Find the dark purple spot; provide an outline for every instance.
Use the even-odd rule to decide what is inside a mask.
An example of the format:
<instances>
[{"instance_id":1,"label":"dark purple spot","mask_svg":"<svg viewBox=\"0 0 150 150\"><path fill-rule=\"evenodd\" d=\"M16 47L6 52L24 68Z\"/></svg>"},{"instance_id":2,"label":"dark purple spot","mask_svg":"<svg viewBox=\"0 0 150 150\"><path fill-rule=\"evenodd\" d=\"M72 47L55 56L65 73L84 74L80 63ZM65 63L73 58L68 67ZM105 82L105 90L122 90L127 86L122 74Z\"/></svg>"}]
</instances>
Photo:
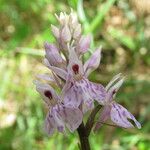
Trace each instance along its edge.
<instances>
[{"instance_id":1,"label":"dark purple spot","mask_svg":"<svg viewBox=\"0 0 150 150\"><path fill-rule=\"evenodd\" d=\"M64 128L63 126L58 126L57 128L59 132L63 132Z\"/></svg>"},{"instance_id":2,"label":"dark purple spot","mask_svg":"<svg viewBox=\"0 0 150 150\"><path fill-rule=\"evenodd\" d=\"M112 93L113 95L116 94L116 90L115 89Z\"/></svg>"},{"instance_id":3,"label":"dark purple spot","mask_svg":"<svg viewBox=\"0 0 150 150\"><path fill-rule=\"evenodd\" d=\"M44 91L44 95L50 99L52 99L52 93L49 91Z\"/></svg>"},{"instance_id":4,"label":"dark purple spot","mask_svg":"<svg viewBox=\"0 0 150 150\"><path fill-rule=\"evenodd\" d=\"M79 73L79 65L78 64L74 64L72 67L72 69L76 75L77 74Z\"/></svg>"}]
</instances>

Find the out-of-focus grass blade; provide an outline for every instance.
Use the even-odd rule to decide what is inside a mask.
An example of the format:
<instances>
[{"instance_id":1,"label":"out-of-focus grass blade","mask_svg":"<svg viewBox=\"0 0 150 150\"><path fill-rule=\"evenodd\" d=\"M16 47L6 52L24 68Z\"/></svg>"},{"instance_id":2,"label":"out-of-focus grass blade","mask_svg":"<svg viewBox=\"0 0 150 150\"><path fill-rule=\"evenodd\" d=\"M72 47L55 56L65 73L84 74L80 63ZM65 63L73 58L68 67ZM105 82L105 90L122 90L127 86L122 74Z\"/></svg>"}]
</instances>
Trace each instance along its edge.
<instances>
[{"instance_id":1,"label":"out-of-focus grass blade","mask_svg":"<svg viewBox=\"0 0 150 150\"><path fill-rule=\"evenodd\" d=\"M78 0L77 9L78 14L79 18L83 25L84 29L85 32L89 27L89 23L85 14L83 6L83 0Z\"/></svg>"},{"instance_id":2,"label":"out-of-focus grass blade","mask_svg":"<svg viewBox=\"0 0 150 150\"><path fill-rule=\"evenodd\" d=\"M73 8L74 9L76 9L78 1L79 0L68 0L68 2L69 6Z\"/></svg>"},{"instance_id":3,"label":"out-of-focus grass blade","mask_svg":"<svg viewBox=\"0 0 150 150\"><path fill-rule=\"evenodd\" d=\"M101 25L104 18L110 9L112 5L113 5L116 0L109 0L107 1L103 4L102 5L101 10L99 10L97 15L93 20L89 26L88 30L85 31L87 32L92 32L96 30L96 28L97 28Z\"/></svg>"},{"instance_id":4,"label":"out-of-focus grass blade","mask_svg":"<svg viewBox=\"0 0 150 150\"><path fill-rule=\"evenodd\" d=\"M17 52L24 54L31 55L40 56L44 56L45 53L44 50L40 50L31 48L22 47L18 47L17 50Z\"/></svg>"},{"instance_id":5,"label":"out-of-focus grass blade","mask_svg":"<svg viewBox=\"0 0 150 150\"><path fill-rule=\"evenodd\" d=\"M136 45L132 38L126 35L121 31L112 27L110 28L109 28L108 32L112 37L116 38L119 42L127 47L132 50L135 50L136 49Z\"/></svg>"}]
</instances>

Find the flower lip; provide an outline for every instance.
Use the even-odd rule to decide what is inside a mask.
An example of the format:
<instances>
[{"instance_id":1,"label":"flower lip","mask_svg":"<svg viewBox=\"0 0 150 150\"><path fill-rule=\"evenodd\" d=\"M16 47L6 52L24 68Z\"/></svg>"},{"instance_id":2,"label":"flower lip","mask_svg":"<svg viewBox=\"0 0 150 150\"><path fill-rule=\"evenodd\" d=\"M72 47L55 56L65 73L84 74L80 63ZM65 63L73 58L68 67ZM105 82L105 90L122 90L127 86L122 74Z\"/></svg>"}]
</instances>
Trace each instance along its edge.
<instances>
[{"instance_id":1,"label":"flower lip","mask_svg":"<svg viewBox=\"0 0 150 150\"><path fill-rule=\"evenodd\" d=\"M44 95L50 99L50 101L53 97L52 98L52 93L50 91L46 90L45 92L44 90Z\"/></svg>"},{"instance_id":2,"label":"flower lip","mask_svg":"<svg viewBox=\"0 0 150 150\"><path fill-rule=\"evenodd\" d=\"M74 64L72 67L73 72L76 74L80 73L79 72L79 65L78 64Z\"/></svg>"}]
</instances>

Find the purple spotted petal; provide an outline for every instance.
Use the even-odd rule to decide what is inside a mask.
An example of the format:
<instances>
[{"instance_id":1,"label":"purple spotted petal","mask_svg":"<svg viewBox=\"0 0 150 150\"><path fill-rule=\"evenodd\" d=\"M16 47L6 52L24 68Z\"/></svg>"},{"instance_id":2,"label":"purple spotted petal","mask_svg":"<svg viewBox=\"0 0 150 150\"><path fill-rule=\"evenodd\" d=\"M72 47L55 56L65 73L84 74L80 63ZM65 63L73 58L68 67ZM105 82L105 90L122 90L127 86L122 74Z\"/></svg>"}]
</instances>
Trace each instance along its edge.
<instances>
[{"instance_id":1,"label":"purple spotted petal","mask_svg":"<svg viewBox=\"0 0 150 150\"><path fill-rule=\"evenodd\" d=\"M99 104L104 105L105 104L106 92L105 88L100 84L95 83L88 81L89 89L90 94L92 98L98 102Z\"/></svg>"},{"instance_id":2,"label":"purple spotted petal","mask_svg":"<svg viewBox=\"0 0 150 150\"><path fill-rule=\"evenodd\" d=\"M130 128L134 127L128 119L129 119L133 120L136 125L140 130L141 126L140 124L130 112L128 112L128 110L119 104L115 103L113 105L112 103L111 116L111 120L116 124L122 127L126 128Z\"/></svg>"},{"instance_id":3,"label":"purple spotted petal","mask_svg":"<svg viewBox=\"0 0 150 150\"><path fill-rule=\"evenodd\" d=\"M77 108L70 107L64 106L63 109L60 110L60 114L62 118L68 129L72 132L76 130L78 128L82 121L83 115L81 111Z\"/></svg>"},{"instance_id":4,"label":"purple spotted petal","mask_svg":"<svg viewBox=\"0 0 150 150\"><path fill-rule=\"evenodd\" d=\"M48 135L52 135L54 133L55 129L56 123L54 119L53 115L51 115L50 110L47 114L45 121L44 128L46 132Z\"/></svg>"},{"instance_id":5,"label":"purple spotted petal","mask_svg":"<svg viewBox=\"0 0 150 150\"><path fill-rule=\"evenodd\" d=\"M90 82L86 79L82 79L77 85L77 86L81 87L80 90L80 91L82 95L83 100L82 103L82 112L85 113L89 110L93 109L94 105L94 100L91 95L90 91L90 87L88 83Z\"/></svg>"},{"instance_id":6,"label":"purple spotted petal","mask_svg":"<svg viewBox=\"0 0 150 150\"><path fill-rule=\"evenodd\" d=\"M102 123L105 123L110 117L111 106L109 105L107 105L103 107L101 112L100 115L99 119L95 126L94 131L97 131L102 125Z\"/></svg>"},{"instance_id":7,"label":"purple spotted petal","mask_svg":"<svg viewBox=\"0 0 150 150\"><path fill-rule=\"evenodd\" d=\"M83 100L82 91L81 87L77 86L74 84L74 85L64 92L64 97L63 95L64 99L64 103L68 105L72 106L76 108L78 108L81 103Z\"/></svg>"},{"instance_id":8,"label":"purple spotted petal","mask_svg":"<svg viewBox=\"0 0 150 150\"><path fill-rule=\"evenodd\" d=\"M64 132L65 130L65 124L63 120L61 112L63 108L63 106L59 104L57 105L56 106L52 108L51 114L52 114L56 123L55 126L59 132Z\"/></svg>"}]
</instances>

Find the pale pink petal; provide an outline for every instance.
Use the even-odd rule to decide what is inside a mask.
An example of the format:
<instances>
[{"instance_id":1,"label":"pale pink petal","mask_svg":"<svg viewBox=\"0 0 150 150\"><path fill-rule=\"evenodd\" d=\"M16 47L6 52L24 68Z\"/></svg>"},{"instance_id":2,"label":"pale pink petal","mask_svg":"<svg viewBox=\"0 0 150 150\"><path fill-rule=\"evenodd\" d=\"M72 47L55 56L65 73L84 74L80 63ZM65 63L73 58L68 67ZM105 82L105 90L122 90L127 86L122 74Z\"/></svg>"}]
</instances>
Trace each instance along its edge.
<instances>
[{"instance_id":1,"label":"pale pink petal","mask_svg":"<svg viewBox=\"0 0 150 150\"><path fill-rule=\"evenodd\" d=\"M100 115L99 119L95 126L94 131L98 130L103 124L104 123L110 118L110 116L111 106L109 105L107 105L103 107L101 112Z\"/></svg>"},{"instance_id":2,"label":"pale pink petal","mask_svg":"<svg viewBox=\"0 0 150 150\"><path fill-rule=\"evenodd\" d=\"M57 105L56 106L52 108L52 112L51 112L53 115L54 119L56 123L56 127L58 131L63 133L65 130L65 124L63 120L61 112L63 108L63 106L59 104Z\"/></svg>"},{"instance_id":3,"label":"pale pink petal","mask_svg":"<svg viewBox=\"0 0 150 150\"><path fill-rule=\"evenodd\" d=\"M67 72L64 70L60 68L53 66L49 65L48 68L50 69L57 75L63 79L66 80L67 76Z\"/></svg>"},{"instance_id":4,"label":"pale pink petal","mask_svg":"<svg viewBox=\"0 0 150 150\"><path fill-rule=\"evenodd\" d=\"M98 48L86 62L85 61L84 68L85 75L87 78L89 74L96 69L97 69L100 63L101 55L101 48Z\"/></svg>"},{"instance_id":5,"label":"pale pink petal","mask_svg":"<svg viewBox=\"0 0 150 150\"><path fill-rule=\"evenodd\" d=\"M65 93L66 92L73 86L73 82L72 77L69 73L67 76L65 86L64 84L63 88L61 92L62 98L63 100L63 96Z\"/></svg>"},{"instance_id":6,"label":"pale pink petal","mask_svg":"<svg viewBox=\"0 0 150 150\"><path fill-rule=\"evenodd\" d=\"M72 132L76 130L78 128L82 121L83 115L81 111L77 108L73 108L65 106L64 105L63 109L60 110L60 114L63 119L63 120L65 123L68 129Z\"/></svg>"},{"instance_id":7,"label":"pale pink petal","mask_svg":"<svg viewBox=\"0 0 150 150\"><path fill-rule=\"evenodd\" d=\"M44 45L45 47L46 55L45 56L51 65L58 66L62 65L60 64L65 64L65 59L64 61L60 54L58 49L54 44L50 44L46 42Z\"/></svg>"},{"instance_id":8,"label":"pale pink petal","mask_svg":"<svg viewBox=\"0 0 150 150\"><path fill-rule=\"evenodd\" d=\"M83 54L87 52L90 47L91 39L92 39L91 35L86 35L88 36L82 36L79 42L78 49L77 48L78 53L82 55Z\"/></svg>"},{"instance_id":9,"label":"pale pink petal","mask_svg":"<svg viewBox=\"0 0 150 150\"><path fill-rule=\"evenodd\" d=\"M56 123L53 116L50 112L50 110L47 114L45 121L44 128L47 134L52 135L54 132L56 127Z\"/></svg>"},{"instance_id":10,"label":"pale pink petal","mask_svg":"<svg viewBox=\"0 0 150 150\"><path fill-rule=\"evenodd\" d=\"M51 75L47 74L40 74L36 76L38 78L46 81L55 82L55 80Z\"/></svg>"},{"instance_id":11,"label":"pale pink petal","mask_svg":"<svg viewBox=\"0 0 150 150\"><path fill-rule=\"evenodd\" d=\"M112 103L111 116L111 120L116 124L119 126L126 128L130 128L134 127L128 119L129 119L133 120L136 125L140 130L141 126L140 124L130 112L128 112L128 110L119 104L115 103L113 105Z\"/></svg>"}]
</instances>

